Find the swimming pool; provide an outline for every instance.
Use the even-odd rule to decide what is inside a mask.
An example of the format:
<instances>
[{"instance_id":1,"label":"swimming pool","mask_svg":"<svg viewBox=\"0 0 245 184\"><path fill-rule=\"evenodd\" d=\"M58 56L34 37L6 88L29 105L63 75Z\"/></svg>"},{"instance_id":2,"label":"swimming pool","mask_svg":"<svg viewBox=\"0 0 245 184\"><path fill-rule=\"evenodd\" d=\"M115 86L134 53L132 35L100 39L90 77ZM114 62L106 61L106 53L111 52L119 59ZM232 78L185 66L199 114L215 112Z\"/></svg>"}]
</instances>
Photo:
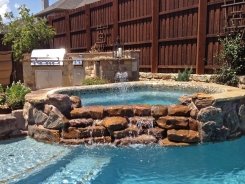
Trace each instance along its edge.
<instances>
[{"instance_id":1,"label":"swimming pool","mask_svg":"<svg viewBox=\"0 0 245 184\"><path fill-rule=\"evenodd\" d=\"M178 103L178 100L180 96L193 94L196 91L192 89L188 90L175 89L171 88L157 87L146 86L142 87L129 86L128 84L121 84L116 87L107 89L84 90L76 91L66 91L61 93L67 94L70 96L74 95L79 96L82 100L83 106L90 106L101 105L105 106L114 105L124 105L137 104L160 105L167 105L174 104Z\"/></svg>"},{"instance_id":2,"label":"swimming pool","mask_svg":"<svg viewBox=\"0 0 245 184\"><path fill-rule=\"evenodd\" d=\"M193 183L197 184L206 183L216 184L221 183L233 184L245 182L245 146L245 137L237 140L219 143L187 147L175 147L141 146L139 145L132 147L119 148L107 146L103 146L84 147L86 146L69 147L57 145L50 145L34 141L29 138L0 142L0 183L39 183L47 184L51 183L56 184L61 183L104 184L164 184Z\"/></svg>"}]
</instances>

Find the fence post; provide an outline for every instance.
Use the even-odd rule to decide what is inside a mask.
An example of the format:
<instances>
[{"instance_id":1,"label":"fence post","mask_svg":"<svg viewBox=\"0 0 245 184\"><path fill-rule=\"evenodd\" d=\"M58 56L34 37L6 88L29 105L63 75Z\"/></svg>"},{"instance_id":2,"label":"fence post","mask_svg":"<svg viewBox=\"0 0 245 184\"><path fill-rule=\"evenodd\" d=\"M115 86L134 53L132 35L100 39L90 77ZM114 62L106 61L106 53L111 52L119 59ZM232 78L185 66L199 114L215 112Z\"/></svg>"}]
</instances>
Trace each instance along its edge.
<instances>
[{"instance_id":1,"label":"fence post","mask_svg":"<svg viewBox=\"0 0 245 184\"><path fill-rule=\"evenodd\" d=\"M151 71L152 73L156 73L158 72L158 68L159 52L159 41L158 43L159 35L159 0L152 0L152 34L152 49L151 66Z\"/></svg>"},{"instance_id":2,"label":"fence post","mask_svg":"<svg viewBox=\"0 0 245 184\"><path fill-rule=\"evenodd\" d=\"M198 23L197 42L197 49L196 68L196 74L204 74L205 68L206 46L206 38L207 30L206 32L207 24L207 13L208 7L207 9L208 4L207 0L199 0L198 11Z\"/></svg>"},{"instance_id":3,"label":"fence post","mask_svg":"<svg viewBox=\"0 0 245 184\"><path fill-rule=\"evenodd\" d=\"M69 14L67 11L65 15L65 19L66 33L66 40L67 38L66 43L67 41L66 46L67 52L70 52L71 50L71 44L70 29L70 19Z\"/></svg>"},{"instance_id":4,"label":"fence post","mask_svg":"<svg viewBox=\"0 0 245 184\"><path fill-rule=\"evenodd\" d=\"M53 25L52 21L53 23L52 19L53 20L50 16L47 17L48 25L51 26L53 28L54 28ZM49 48L54 48L54 36L49 42Z\"/></svg>"},{"instance_id":5,"label":"fence post","mask_svg":"<svg viewBox=\"0 0 245 184\"><path fill-rule=\"evenodd\" d=\"M87 37L86 43L87 51L90 51L91 47L92 38L91 37L91 13L90 6L91 5L87 4L85 6L85 12L86 20L85 18L86 23L85 21L86 29L86 39Z\"/></svg>"},{"instance_id":6,"label":"fence post","mask_svg":"<svg viewBox=\"0 0 245 184\"><path fill-rule=\"evenodd\" d=\"M114 23L113 28L113 42L115 42L117 38L117 37L119 34L119 27L118 23L119 19L119 4L118 0L113 0L113 14L112 16L114 17L113 22Z\"/></svg>"}]
</instances>

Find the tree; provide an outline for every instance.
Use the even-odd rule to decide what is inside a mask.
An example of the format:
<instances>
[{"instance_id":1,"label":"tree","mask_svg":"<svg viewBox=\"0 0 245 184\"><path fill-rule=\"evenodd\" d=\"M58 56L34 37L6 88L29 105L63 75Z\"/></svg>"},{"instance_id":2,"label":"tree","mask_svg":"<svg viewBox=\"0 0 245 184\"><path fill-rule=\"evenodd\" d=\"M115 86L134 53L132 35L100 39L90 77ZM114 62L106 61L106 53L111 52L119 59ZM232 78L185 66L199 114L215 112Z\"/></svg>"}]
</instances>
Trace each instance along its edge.
<instances>
[{"instance_id":1,"label":"tree","mask_svg":"<svg viewBox=\"0 0 245 184\"><path fill-rule=\"evenodd\" d=\"M3 38L3 44L7 45L11 45L12 50L13 52L14 60L17 61L21 59L22 59L24 53L29 53L34 49L42 48L45 44L47 44L50 39L55 35L55 32L53 28L47 24L47 20L43 18L40 18L36 17L32 14L30 14L30 10L24 6L20 6L18 9L19 13L19 17L14 17L12 12L8 13L7 14L6 12L5 17L9 23L5 24L2 21L2 17L0 20L0 25L4 25L5 26L1 26L5 31L3 32L6 32Z\"/></svg>"}]
</instances>

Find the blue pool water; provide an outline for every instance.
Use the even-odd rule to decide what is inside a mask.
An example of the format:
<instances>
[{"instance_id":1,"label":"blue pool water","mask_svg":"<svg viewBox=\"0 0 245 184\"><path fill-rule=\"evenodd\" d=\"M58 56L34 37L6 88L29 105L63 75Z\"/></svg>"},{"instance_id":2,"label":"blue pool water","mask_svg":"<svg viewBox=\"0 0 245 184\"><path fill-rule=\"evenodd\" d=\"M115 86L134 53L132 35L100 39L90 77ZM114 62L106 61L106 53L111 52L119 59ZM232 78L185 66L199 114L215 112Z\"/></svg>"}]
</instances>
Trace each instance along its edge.
<instances>
[{"instance_id":1,"label":"blue pool water","mask_svg":"<svg viewBox=\"0 0 245 184\"><path fill-rule=\"evenodd\" d=\"M96 146L92 147L79 146L75 147L67 147L59 145L51 145L37 142L28 138L11 141L4 141L0 142L0 183L39 184L37 183L48 184L59 184L63 183L80 184L163 184L194 184L217 184L221 183L228 184L236 184L245 183L245 137L234 141L186 147L164 148L156 146L138 146L122 148Z\"/></svg>"},{"instance_id":2,"label":"blue pool water","mask_svg":"<svg viewBox=\"0 0 245 184\"><path fill-rule=\"evenodd\" d=\"M166 105L179 103L178 102L179 97L185 95L189 94L193 94L193 91L181 90L177 90L160 88L140 87L142 88L129 87L125 85L123 87L123 85L115 89L105 90L83 91L82 91L78 94L81 98L84 106L103 105L103 106L114 105L121 105L138 104L161 105Z\"/></svg>"}]
</instances>

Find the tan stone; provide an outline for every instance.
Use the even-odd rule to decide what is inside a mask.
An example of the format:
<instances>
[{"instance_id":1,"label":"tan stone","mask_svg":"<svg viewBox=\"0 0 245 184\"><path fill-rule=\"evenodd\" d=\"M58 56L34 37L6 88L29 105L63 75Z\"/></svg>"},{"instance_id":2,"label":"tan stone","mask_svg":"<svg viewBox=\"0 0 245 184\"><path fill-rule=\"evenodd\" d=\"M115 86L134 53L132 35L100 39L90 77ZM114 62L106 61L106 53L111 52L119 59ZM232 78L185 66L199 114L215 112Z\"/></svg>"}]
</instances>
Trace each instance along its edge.
<instances>
[{"instance_id":1,"label":"tan stone","mask_svg":"<svg viewBox=\"0 0 245 184\"><path fill-rule=\"evenodd\" d=\"M189 129L194 131L198 131L198 121L194 119L190 118L189 121Z\"/></svg>"},{"instance_id":2,"label":"tan stone","mask_svg":"<svg viewBox=\"0 0 245 184\"><path fill-rule=\"evenodd\" d=\"M102 106L90 106L92 107L88 107L76 108L75 109L71 111L71 117L74 118L89 118L98 119L102 119L103 117L104 110Z\"/></svg>"},{"instance_id":3,"label":"tan stone","mask_svg":"<svg viewBox=\"0 0 245 184\"><path fill-rule=\"evenodd\" d=\"M152 128L145 130L145 132L146 134L151 135L157 138L157 139L161 139L165 137L166 137L167 133L166 135L167 132L166 129L158 128L160 127L154 127L156 128Z\"/></svg>"},{"instance_id":4,"label":"tan stone","mask_svg":"<svg viewBox=\"0 0 245 184\"><path fill-rule=\"evenodd\" d=\"M179 99L180 103L183 105L189 105L192 101L192 96L184 95L185 96L181 96Z\"/></svg>"},{"instance_id":5,"label":"tan stone","mask_svg":"<svg viewBox=\"0 0 245 184\"><path fill-rule=\"evenodd\" d=\"M138 116L133 116L135 117L130 117L129 119L129 123L133 125L135 125L139 127L144 129L153 128L155 124L155 118L151 116L140 117Z\"/></svg>"},{"instance_id":6,"label":"tan stone","mask_svg":"<svg viewBox=\"0 0 245 184\"><path fill-rule=\"evenodd\" d=\"M70 96L70 100L72 105L71 104L72 108L80 108L82 104L80 97L76 96Z\"/></svg>"},{"instance_id":7,"label":"tan stone","mask_svg":"<svg viewBox=\"0 0 245 184\"><path fill-rule=\"evenodd\" d=\"M49 143L55 142L59 142L60 138L59 130L53 130L44 128L42 125L36 126L38 125L32 125L28 126L28 134L31 138L32 137L37 140L47 142L51 142Z\"/></svg>"},{"instance_id":8,"label":"tan stone","mask_svg":"<svg viewBox=\"0 0 245 184\"><path fill-rule=\"evenodd\" d=\"M156 106L152 106L151 109L151 114L153 117L157 117L157 118L162 116L166 116L168 113L168 107L167 106L159 105L154 105Z\"/></svg>"},{"instance_id":9,"label":"tan stone","mask_svg":"<svg viewBox=\"0 0 245 184\"><path fill-rule=\"evenodd\" d=\"M62 137L64 139L76 139L80 138L80 131L77 129L73 127L70 127L66 130L62 130L61 138Z\"/></svg>"},{"instance_id":10,"label":"tan stone","mask_svg":"<svg viewBox=\"0 0 245 184\"><path fill-rule=\"evenodd\" d=\"M136 126L131 126L127 128L127 129L119 131L114 131L112 134L113 137L117 139L119 139L127 137L135 137L139 135L140 131Z\"/></svg>"},{"instance_id":11,"label":"tan stone","mask_svg":"<svg viewBox=\"0 0 245 184\"><path fill-rule=\"evenodd\" d=\"M127 128L128 122L126 118L120 117L109 117L105 118L102 122L102 125L108 129L109 131L110 132L122 130Z\"/></svg>"},{"instance_id":12,"label":"tan stone","mask_svg":"<svg viewBox=\"0 0 245 184\"><path fill-rule=\"evenodd\" d=\"M137 106L133 106L134 111L134 115L137 116L150 116L151 114L151 106L147 105L135 105Z\"/></svg>"},{"instance_id":13,"label":"tan stone","mask_svg":"<svg viewBox=\"0 0 245 184\"><path fill-rule=\"evenodd\" d=\"M102 126L89 126L91 127L81 128L77 129L80 131L80 138L99 137L108 136L109 134L106 128Z\"/></svg>"},{"instance_id":14,"label":"tan stone","mask_svg":"<svg viewBox=\"0 0 245 184\"><path fill-rule=\"evenodd\" d=\"M90 145L95 144L110 144L112 141L110 136L107 136L103 137L96 137L92 138L78 139L62 139L61 138L60 143L70 145L88 144Z\"/></svg>"},{"instance_id":15,"label":"tan stone","mask_svg":"<svg viewBox=\"0 0 245 184\"><path fill-rule=\"evenodd\" d=\"M83 118L84 119L75 119L69 120L69 126L74 127L79 127L84 128L90 126L92 126L94 120L91 118L87 119Z\"/></svg>"},{"instance_id":16,"label":"tan stone","mask_svg":"<svg viewBox=\"0 0 245 184\"><path fill-rule=\"evenodd\" d=\"M162 117L157 120L157 125L162 128L165 129L188 129L189 122L188 118L184 117L174 116L165 116L167 117Z\"/></svg>"},{"instance_id":17,"label":"tan stone","mask_svg":"<svg viewBox=\"0 0 245 184\"><path fill-rule=\"evenodd\" d=\"M132 106L128 106L116 105L118 106L113 106L105 107L104 110L106 116L125 116L129 117L133 116L134 113L133 110Z\"/></svg>"},{"instance_id":18,"label":"tan stone","mask_svg":"<svg viewBox=\"0 0 245 184\"><path fill-rule=\"evenodd\" d=\"M168 107L168 115L173 116L189 116L190 114L190 110L191 110L188 106L180 105L172 105Z\"/></svg>"},{"instance_id":19,"label":"tan stone","mask_svg":"<svg viewBox=\"0 0 245 184\"><path fill-rule=\"evenodd\" d=\"M157 140L154 136L148 135L141 135L137 137L127 137L122 139L118 139L113 142L118 146L126 146L132 144L152 144L157 142Z\"/></svg>"},{"instance_id":20,"label":"tan stone","mask_svg":"<svg viewBox=\"0 0 245 184\"><path fill-rule=\"evenodd\" d=\"M160 146L164 146L165 148L165 146L169 147L174 146L188 146L191 144L187 143L175 142L171 141L167 138L160 140L159 143Z\"/></svg>"},{"instance_id":21,"label":"tan stone","mask_svg":"<svg viewBox=\"0 0 245 184\"><path fill-rule=\"evenodd\" d=\"M214 104L214 99L211 95L203 93L199 93L193 96L193 101L196 106L199 110L206 107L211 106L212 106L213 102Z\"/></svg>"},{"instance_id":22,"label":"tan stone","mask_svg":"<svg viewBox=\"0 0 245 184\"><path fill-rule=\"evenodd\" d=\"M177 130L171 129L173 130L168 130L167 132L167 136L170 141L178 142L191 143L198 143L200 140L199 132L191 130Z\"/></svg>"}]
</instances>

